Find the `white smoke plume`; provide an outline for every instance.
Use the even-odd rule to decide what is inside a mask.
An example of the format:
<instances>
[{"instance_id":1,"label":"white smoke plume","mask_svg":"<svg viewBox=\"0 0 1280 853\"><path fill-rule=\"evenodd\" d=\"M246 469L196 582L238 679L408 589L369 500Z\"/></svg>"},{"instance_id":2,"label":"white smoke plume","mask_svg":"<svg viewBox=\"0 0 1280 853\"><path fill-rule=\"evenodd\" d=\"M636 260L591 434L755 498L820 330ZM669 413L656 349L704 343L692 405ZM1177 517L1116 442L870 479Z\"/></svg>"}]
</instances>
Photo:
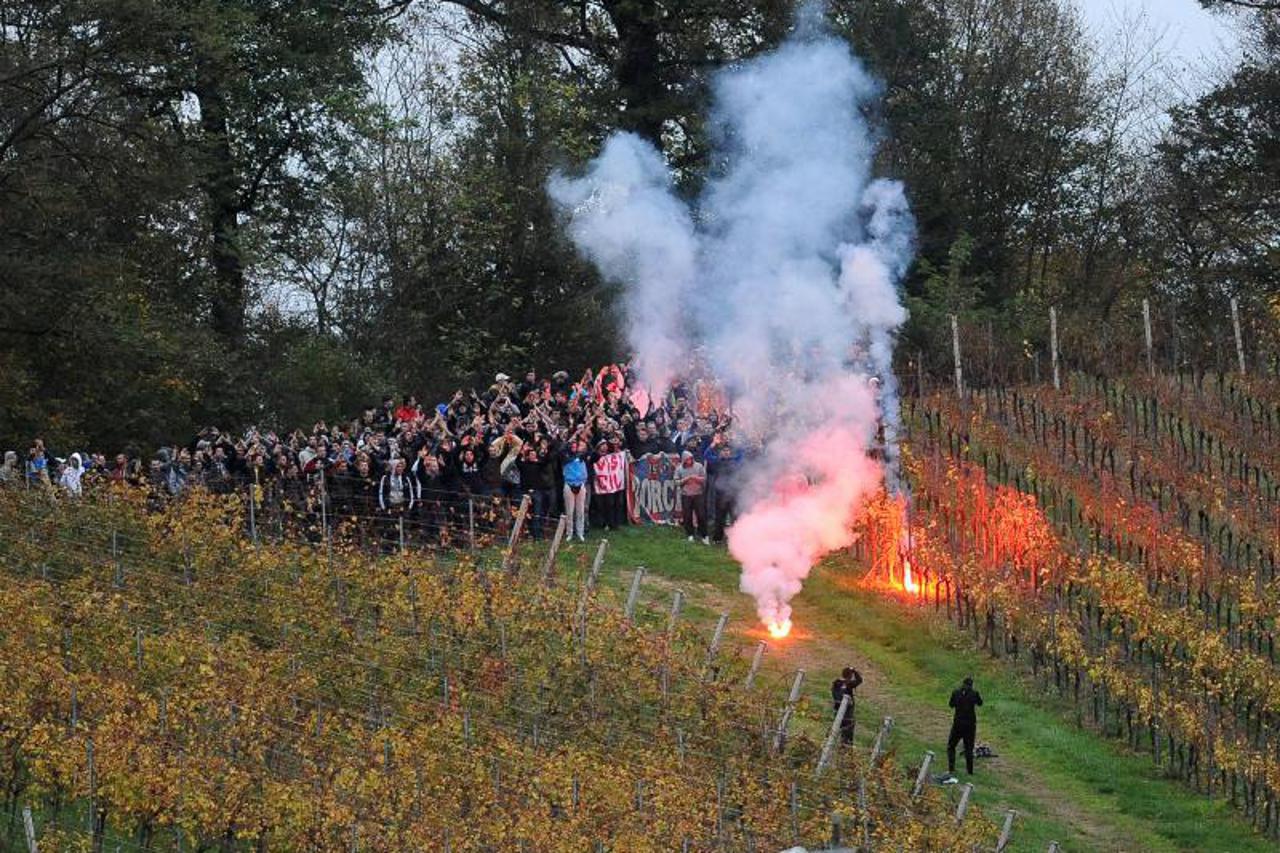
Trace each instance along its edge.
<instances>
[{"instance_id":1,"label":"white smoke plume","mask_svg":"<svg viewBox=\"0 0 1280 853\"><path fill-rule=\"evenodd\" d=\"M866 500L885 479L897 489L898 398L892 363L895 334L907 317L896 288L912 257L914 225L901 184L870 177L875 138L862 113L879 95L879 87L843 42L825 31L815 4L805 5L793 36L775 51L721 72L714 81L711 131L723 169L709 181L694 210L675 196L661 155L635 135L615 134L582 178L553 177L550 194L571 216L571 238L604 274L627 285L629 335L641 377L659 394L697 346L730 394L738 435L759 437L763 445L738 476L738 518L729 532L730 551L743 567L741 589L755 597L760 618L771 626L789 622L792 600L817 559L852 542L851 527ZM870 456L880 425L884 432L883 463Z\"/></svg>"}]
</instances>

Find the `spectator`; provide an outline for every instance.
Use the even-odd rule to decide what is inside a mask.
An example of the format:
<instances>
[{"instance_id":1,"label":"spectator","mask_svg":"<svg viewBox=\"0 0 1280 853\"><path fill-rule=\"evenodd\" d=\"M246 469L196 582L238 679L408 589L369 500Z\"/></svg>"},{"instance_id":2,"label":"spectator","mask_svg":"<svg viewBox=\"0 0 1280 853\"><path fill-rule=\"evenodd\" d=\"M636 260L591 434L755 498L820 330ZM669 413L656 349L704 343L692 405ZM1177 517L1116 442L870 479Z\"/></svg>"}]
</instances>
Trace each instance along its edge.
<instances>
[{"instance_id":1,"label":"spectator","mask_svg":"<svg viewBox=\"0 0 1280 853\"><path fill-rule=\"evenodd\" d=\"M406 475L404 459L394 458L391 463L389 472L383 475L378 485L378 505L386 524L384 542L390 544L400 537L400 524L407 514L411 513L416 503L416 491L413 480Z\"/></svg>"},{"instance_id":2,"label":"spectator","mask_svg":"<svg viewBox=\"0 0 1280 853\"><path fill-rule=\"evenodd\" d=\"M681 502L681 517L684 530L690 542L695 541L695 536L708 545L704 489L706 478L706 470L704 465L696 460L692 451L684 451L681 455L681 464L675 469L674 480L679 491Z\"/></svg>"},{"instance_id":3,"label":"spectator","mask_svg":"<svg viewBox=\"0 0 1280 853\"><path fill-rule=\"evenodd\" d=\"M966 677L963 681L961 687L952 692L948 706L954 710L953 721L947 744L948 773L955 774L956 746L963 741L967 774L973 775L973 754L976 735L976 707L982 706L983 702L981 695L974 689L972 677Z\"/></svg>"},{"instance_id":4,"label":"spectator","mask_svg":"<svg viewBox=\"0 0 1280 853\"><path fill-rule=\"evenodd\" d=\"M530 534L534 540L542 538L544 517L549 516L554 508L554 476L550 469L549 455L545 442L537 446L531 441L524 444L520 452L519 471L521 487L524 493L530 496Z\"/></svg>"},{"instance_id":5,"label":"spectator","mask_svg":"<svg viewBox=\"0 0 1280 853\"><path fill-rule=\"evenodd\" d=\"M838 714L845 696L849 698L849 704L845 714L840 723L841 738L844 744L853 744L856 721L855 708L855 690L863 681L862 676L855 668L848 666L842 670L841 677L833 681L831 691L833 706L833 713Z\"/></svg>"},{"instance_id":6,"label":"spectator","mask_svg":"<svg viewBox=\"0 0 1280 853\"><path fill-rule=\"evenodd\" d=\"M34 445L29 449L26 467L26 478L29 486L50 486L50 479L48 469L49 460L41 439L36 439Z\"/></svg>"},{"instance_id":7,"label":"spectator","mask_svg":"<svg viewBox=\"0 0 1280 853\"><path fill-rule=\"evenodd\" d=\"M588 485L589 473L588 456L585 445L582 440L574 440L565 451L562 461L565 513L569 520L569 534L571 539L575 534L580 542L585 542L585 532L587 509L589 497Z\"/></svg>"},{"instance_id":8,"label":"spectator","mask_svg":"<svg viewBox=\"0 0 1280 853\"><path fill-rule=\"evenodd\" d=\"M18 464L18 452L13 450L4 451L3 463L0 467L0 487L10 487L18 485L22 481L23 473Z\"/></svg>"},{"instance_id":9,"label":"spectator","mask_svg":"<svg viewBox=\"0 0 1280 853\"><path fill-rule=\"evenodd\" d=\"M73 452L64 466L59 479L60 484L70 495L79 496L82 492L82 486L81 481L84 474L81 458L79 452Z\"/></svg>"},{"instance_id":10,"label":"spectator","mask_svg":"<svg viewBox=\"0 0 1280 853\"><path fill-rule=\"evenodd\" d=\"M713 519L712 542L724 543L730 518L734 515L737 486L735 476L743 457L742 452L732 447L724 432L717 431L705 453L707 475L710 493L707 503L709 513Z\"/></svg>"}]
</instances>

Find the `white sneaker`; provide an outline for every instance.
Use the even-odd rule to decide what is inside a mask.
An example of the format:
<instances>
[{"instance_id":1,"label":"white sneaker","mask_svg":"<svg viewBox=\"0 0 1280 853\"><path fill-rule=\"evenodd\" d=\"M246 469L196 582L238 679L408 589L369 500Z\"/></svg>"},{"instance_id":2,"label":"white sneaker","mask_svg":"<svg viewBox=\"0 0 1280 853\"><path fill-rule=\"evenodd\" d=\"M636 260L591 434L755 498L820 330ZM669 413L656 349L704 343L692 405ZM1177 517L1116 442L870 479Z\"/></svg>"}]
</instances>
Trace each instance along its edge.
<instances>
[{"instance_id":1,"label":"white sneaker","mask_svg":"<svg viewBox=\"0 0 1280 853\"><path fill-rule=\"evenodd\" d=\"M709 537L703 537L701 542L705 545L710 545L711 543Z\"/></svg>"},{"instance_id":2,"label":"white sneaker","mask_svg":"<svg viewBox=\"0 0 1280 853\"><path fill-rule=\"evenodd\" d=\"M695 537L691 535L687 537L689 542L693 542L695 541Z\"/></svg>"}]
</instances>

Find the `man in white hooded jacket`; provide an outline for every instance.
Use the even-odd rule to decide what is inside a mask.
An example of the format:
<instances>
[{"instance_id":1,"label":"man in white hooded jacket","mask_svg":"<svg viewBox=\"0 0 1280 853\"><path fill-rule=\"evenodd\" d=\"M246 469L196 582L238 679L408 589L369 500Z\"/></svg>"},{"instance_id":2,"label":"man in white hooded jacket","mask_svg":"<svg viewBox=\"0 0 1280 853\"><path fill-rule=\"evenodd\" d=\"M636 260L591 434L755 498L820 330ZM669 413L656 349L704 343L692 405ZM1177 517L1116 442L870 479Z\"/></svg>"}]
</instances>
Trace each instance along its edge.
<instances>
[{"instance_id":1,"label":"man in white hooded jacket","mask_svg":"<svg viewBox=\"0 0 1280 853\"><path fill-rule=\"evenodd\" d=\"M78 496L82 494L82 486L83 468L80 453L72 453L62 471L59 482L62 487L71 495Z\"/></svg>"}]
</instances>

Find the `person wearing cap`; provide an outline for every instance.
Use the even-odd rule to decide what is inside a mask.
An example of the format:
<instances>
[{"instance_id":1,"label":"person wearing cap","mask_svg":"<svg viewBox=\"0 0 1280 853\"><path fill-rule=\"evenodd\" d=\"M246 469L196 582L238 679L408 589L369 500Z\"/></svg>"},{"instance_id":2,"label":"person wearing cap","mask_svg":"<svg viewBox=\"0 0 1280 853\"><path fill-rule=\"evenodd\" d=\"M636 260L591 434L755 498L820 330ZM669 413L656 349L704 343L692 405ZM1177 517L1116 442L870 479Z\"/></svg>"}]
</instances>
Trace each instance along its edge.
<instances>
[{"instance_id":1,"label":"person wearing cap","mask_svg":"<svg viewBox=\"0 0 1280 853\"><path fill-rule=\"evenodd\" d=\"M705 466L696 460L692 451L684 451L681 455L681 463L675 470L673 478L679 491L681 503L681 518L684 530L690 542L695 541L695 536L708 545L705 503L705 485L706 475Z\"/></svg>"},{"instance_id":2,"label":"person wearing cap","mask_svg":"<svg viewBox=\"0 0 1280 853\"><path fill-rule=\"evenodd\" d=\"M982 706L983 702L981 695L974 689L972 677L965 677L961 687L953 691L950 697L949 705L954 711L953 721L947 745L948 767L949 773L955 774L956 745L963 740L966 768L969 775L973 774L973 755L976 732L976 707Z\"/></svg>"},{"instance_id":3,"label":"person wearing cap","mask_svg":"<svg viewBox=\"0 0 1280 853\"><path fill-rule=\"evenodd\" d=\"M848 744L853 743L856 720L855 711L855 689L863 682L863 678L857 670L851 666L847 666L842 670L841 677L832 682L831 691L833 706L833 714L838 714L845 696L849 697L849 704L846 712L840 723L840 730L843 743Z\"/></svg>"}]
</instances>

